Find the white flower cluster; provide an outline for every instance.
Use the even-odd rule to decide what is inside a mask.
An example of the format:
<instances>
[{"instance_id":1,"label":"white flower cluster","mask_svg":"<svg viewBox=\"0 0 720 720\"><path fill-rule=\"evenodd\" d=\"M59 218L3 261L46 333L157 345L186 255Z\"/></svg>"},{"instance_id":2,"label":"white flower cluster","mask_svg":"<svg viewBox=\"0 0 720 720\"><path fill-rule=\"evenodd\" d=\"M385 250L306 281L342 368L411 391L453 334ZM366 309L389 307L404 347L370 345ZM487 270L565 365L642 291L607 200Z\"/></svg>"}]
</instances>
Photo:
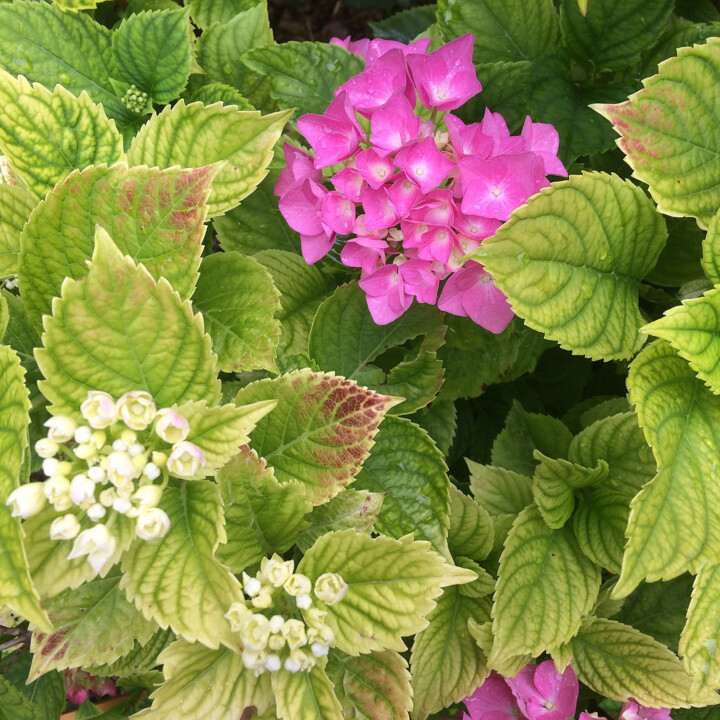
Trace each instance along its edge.
<instances>
[{"instance_id":1,"label":"white flower cluster","mask_svg":"<svg viewBox=\"0 0 720 720\"><path fill-rule=\"evenodd\" d=\"M317 578L314 586L307 576L294 572L294 561L284 561L277 555L262 560L260 571L253 577L243 573L243 582L247 603L237 602L232 604L226 616L231 624L232 630L238 633L243 647L242 658L244 666L258 676L266 672L274 672L283 668L292 673L311 670L319 658L326 656L334 641L333 631L325 623L327 611L313 606L311 593L326 606L341 602L349 587L338 573L326 573ZM304 620L296 618L298 608L302 609Z\"/></svg>"},{"instance_id":2,"label":"white flower cluster","mask_svg":"<svg viewBox=\"0 0 720 720\"><path fill-rule=\"evenodd\" d=\"M143 112L147 104L148 98L149 97L147 93L138 89L133 83L123 96L122 101L127 108L132 111L139 114Z\"/></svg>"},{"instance_id":3,"label":"white flower cluster","mask_svg":"<svg viewBox=\"0 0 720 720\"><path fill-rule=\"evenodd\" d=\"M49 536L54 540L76 540L67 559L87 556L95 572L99 573L115 552L116 540L104 522L114 512L136 520L136 536L148 541L164 536L170 528L169 516L158 506L170 474L184 479L192 477L205 465L205 455L199 447L186 441L190 430L188 420L171 408L157 410L151 395L143 391L126 392L117 402L108 393L91 390L79 410L87 424L79 425L73 418L60 415L52 417L45 423L49 433L35 444L35 450L43 460L42 469L47 478L44 482L34 482L21 486L10 494L6 504L12 507L12 515L25 519L37 515L48 502L59 512L71 511L53 520ZM82 510L94 525L82 531L77 509Z\"/></svg>"}]
</instances>

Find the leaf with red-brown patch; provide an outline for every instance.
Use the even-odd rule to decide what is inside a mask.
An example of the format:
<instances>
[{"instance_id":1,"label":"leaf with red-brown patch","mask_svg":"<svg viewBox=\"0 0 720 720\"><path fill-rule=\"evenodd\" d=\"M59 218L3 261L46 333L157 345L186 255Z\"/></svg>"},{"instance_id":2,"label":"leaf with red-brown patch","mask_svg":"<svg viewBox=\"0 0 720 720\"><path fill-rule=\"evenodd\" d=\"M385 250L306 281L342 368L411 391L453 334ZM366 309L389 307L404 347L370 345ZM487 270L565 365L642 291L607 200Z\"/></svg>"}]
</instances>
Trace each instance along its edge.
<instances>
[{"instance_id":1,"label":"leaf with red-brown patch","mask_svg":"<svg viewBox=\"0 0 720 720\"><path fill-rule=\"evenodd\" d=\"M385 414L399 400L361 387L354 382L334 375L317 373L306 369L292 372L280 377L252 383L240 391L235 404L244 404L276 398L278 406L260 421L250 436L250 444L274 469L276 476L281 482L296 479L306 486L309 500L315 505L327 502L353 481L369 452L379 425Z\"/></svg>"}]
</instances>

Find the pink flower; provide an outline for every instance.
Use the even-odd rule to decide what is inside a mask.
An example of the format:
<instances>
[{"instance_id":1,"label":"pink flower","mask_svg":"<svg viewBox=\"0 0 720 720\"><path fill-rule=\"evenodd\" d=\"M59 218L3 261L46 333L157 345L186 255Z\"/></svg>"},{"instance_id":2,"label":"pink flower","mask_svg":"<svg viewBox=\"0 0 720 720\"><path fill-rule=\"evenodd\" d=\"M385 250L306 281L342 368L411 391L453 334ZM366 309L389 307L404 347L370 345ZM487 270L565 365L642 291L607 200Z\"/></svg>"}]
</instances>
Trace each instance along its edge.
<instances>
[{"instance_id":1,"label":"pink flower","mask_svg":"<svg viewBox=\"0 0 720 720\"><path fill-rule=\"evenodd\" d=\"M346 167L335 174L331 180L332 183L335 188L353 202L360 202L362 189L365 187L365 182L359 173L354 168Z\"/></svg>"},{"instance_id":2,"label":"pink flower","mask_svg":"<svg viewBox=\"0 0 720 720\"><path fill-rule=\"evenodd\" d=\"M378 153L386 155L398 150L417 138L418 129L422 120L415 115L414 108L402 94L397 94L392 97L381 107L374 112L371 119L371 136L370 140Z\"/></svg>"},{"instance_id":3,"label":"pink flower","mask_svg":"<svg viewBox=\"0 0 720 720\"><path fill-rule=\"evenodd\" d=\"M579 690L578 679L569 665L561 675L557 673L553 661L548 660L536 665L528 664L514 677L505 680L517 699L519 708L529 720L567 720L574 717Z\"/></svg>"},{"instance_id":4,"label":"pink flower","mask_svg":"<svg viewBox=\"0 0 720 720\"><path fill-rule=\"evenodd\" d=\"M516 699L506 682L500 675L493 671L480 687L470 696L464 699L464 703L468 713L463 715L461 720L514 720L522 716Z\"/></svg>"},{"instance_id":5,"label":"pink flower","mask_svg":"<svg viewBox=\"0 0 720 720\"><path fill-rule=\"evenodd\" d=\"M435 141L432 137L427 137L419 143L404 149L398 153L395 159L396 165L405 172L407 177L417 183L422 193L428 193L442 183L455 168L455 164L441 152L437 148Z\"/></svg>"},{"instance_id":6,"label":"pink flower","mask_svg":"<svg viewBox=\"0 0 720 720\"><path fill-rule=\"evenodd\" d=\"M314 167L314 158L304 151L293 146L289 143L285 143L283 149L286 165L281 172L274 188L274 195L281 197L296 183L307 178L317 183L321 182L322 178L322 173Z\"/></svg>"},{"instance_id":7,"label":"pink flower","mask_svg":"<svg viewBox=\"0 0 720 720\"><path fill-rule=\"evenodd\" d=\"M379 325L385 325L397 319L409 308L413 298L405 292L403 278L399 273L397 265L391 264L382 267L359 281L360 287L366 292L368 308L375 323Z\"/></svg>"},{"instance_id":8,"label":"pink flower","mask_svg":"<svg viewBox=\"0 0 720 720\"><path fill-rule=\"evenodd\" d=\"M322 222L333 231L341 235L345 235L350 233L354 225L355 217L355 205L341 193L333 191L326 194L322 200Z\"/></svg>"},{"instance_id":9,"label":"pink flower","mask_svg":"<svg viewBox=\"0 0 720 720\"><path fill-rule=\"evenodd\" d=\"M360 267L365 275L372 273L380 266L384 263L385 255L388 245L386 241L381 239L369 237L358 237L346 242L343 247L340 254L341 260L347 267Z\"/></svg>"},{"instance_id":10,"label":"pink flower","mask_svg":"<svg viewBox=\"0 0 720 720\"><path fill-rule=\"evenodd\" d=\"M314 235L323 232L322 210L324 197L328 192L323 186L307 178L292 186L279 200L279 208L289 226L300 234Z\"/></svg>"},{"instance_id":11,"label":"pink flower","mask_svg":"<svg viewBox=\"0 0 720 720\"><path fill-rule=\"evenodd\" d=\"M624 703L621 709L619 720L671 720L670 709L666 708L654 709L646 707L633 700Z\"/></svg>"},{"instance_id":12,"label":"pink flower","mask_svg":"<svg viewBox=\"0 0 720 720\"><path fill-rule=\"evenodd\" d=\"M535 153L543 158L545 173L567 177L568 173L564 166L557 156L559 145L559 135L552 125L541 123L533 123L531 117L527 115L520 135L525 142L524 149Z\"/></svg>"},{"instance_id":13,"label":"pink flower","mask_svg":"<svg viewBox=\"0 0 720 720\"><path fill-rule=\"evenodd\" d=\"M361 197L363 208L365 212L364 222L366 227L371 230L377 230L389 228L396 224L398 220L397 216L389 199L388 192L385 188L374 189L370 187L363 189Z\"/></svg>"},{"instance_id":14,"label":"pink flower","mask_svg":"<svg viewBox=\"0 0 720 720\"><path fill-rule=\"evenodd\" d=\"M433 270L432 263L421 259L410 259L400 265L399 272L403 279L405 292L416 297L419 302L429 304L436 304L439 282L439 278Z\"/></svg>"},{"instance_id":15,"label":"pink flower","mask_svg":"<svg viewBox=\"0 0 720 720\"><path fill-rule=\"evenodd\" d=\"M466 125L457 117L449 113L444 118L448 130L450 142L458 159L465 156L474 156L482 158L488 158L492 152L495 144L493 138L483 133L480 123L474 123L470 125Z\"/></svg>"},{"instance_id":16,"label":"pink flower","mask_svg":"<svg viewBox=\"0 0 720 720\"><path fill-rule=\"evenodd\" d=\"M595 712L591 713L584 711L580 713L578 720L607 720L607 719Z\"/></svg>"},{"instance_id":17,"label":"pink flower","mask_svg":"<svg viewBox=\"0 0 720 720\"><path fill-rule=\"evenodd\" d=\"M422 196L422 192L416 183L410 180L404 173L400 173L388 191L388 197L391 204L396 213L401 219L407 217L410 212Z\"/></svg>"},{"instance_id":18,"label":"pink flower","mask_svg":"<svg viewBox=\"0 0 720 720\"><path fill-rule=\"evenodd\" d=\"M367 39L362 39L358 41L352 41L348 35L345 39L331 38L330 43L337 44L354 54L360 55L369 63L381 57L392 49L400 49L405 55L414 54L426 54L431 41L429 38L417 40L407 45L399 42L381 39L375 39L371 41Z\"/></svg>"},{"instance_id":19,"label":"pink flower","mask_svg":"<svg viewBox=\"0 0 720 720\"><path fill-rule=\"evenodd\" d=\"M394 174L394 166L392 161L387 157L378 155L373 149L360 151L355 157L355 163L356 169L364 181L368 183L370 187L376 190L387 182L391 180Z\"/></svg>"}]
</instances>

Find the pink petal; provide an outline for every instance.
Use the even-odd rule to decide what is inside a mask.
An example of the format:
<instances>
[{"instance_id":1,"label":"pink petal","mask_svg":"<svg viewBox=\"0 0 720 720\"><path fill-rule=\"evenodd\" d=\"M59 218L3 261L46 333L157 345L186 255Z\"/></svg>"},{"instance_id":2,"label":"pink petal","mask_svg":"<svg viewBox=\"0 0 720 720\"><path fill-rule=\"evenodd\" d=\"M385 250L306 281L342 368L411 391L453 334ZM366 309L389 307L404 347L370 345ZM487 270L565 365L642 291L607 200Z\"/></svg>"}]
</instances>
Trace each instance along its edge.
<instances>
[{"instance_id":1,"label":"pink petal","mask_svg":"<svg viewBox=\"0 0 720 720\"><path fill-rule=\"evenodd\" d=\"M360 267L365 275L373 272L380 266L384 264L385 258L385 253L388 248L388 244L384 240L373 238L363 237L359 237L347 241L342 248L340 256L343 264L349 267Z\"/></svg>"},{"instance_id":2,"label":"pink petal","mask_svg":"<svg viewBox=\"0 0 720 720\"><path fill-rule=\"evenodd\" d=\"M365 212L364 223L367 228L371 230L377 230L389 228L397 223L398 218L389 200L388 193L385 188L373 189L369 187L363 190L361 195L362 205Z\"/></svg>"},{"instance_id":3,"label":"pink petal","mask_svg":"<svg viewBox=\"0 0 720 720\"><path fill-rule=\"evenodd\" d=\"M404 53L399 49L391 49L366 67L363 72L350 78L347 82L340 86L336 92L347 91L349 103L362 114L369 116L378 108L383 105L396 93L404 93L410 81L408 74ZM413 98L416 91L412 88Z\"/></svg>"},{"instance_id":4,"label":"pink petal","mask_svg":"<svg viewBox=\"0 0 720 720\"><path fill-rule=\"evenodd\" d=\"M412 302L412 296L405 295L403 281L398 272L398 266L391 264L383 267L359 281L359 285L367 294L366 300L371 316L376 324L383 325L393 321L402 315Z\"/></svg>"},{"instance_id":5,"label":"pink petal","mask_svg":"<svg viewBox=\"0 0 720 720\"><path fill-rule=\"evenodd\" d=\"M341 193L353 202L360 202L362 189L365 187L365 182L357 171L353 168L346 167L336 173L331 179L333 186Z\"/></svg>"},{"instance_id":6,"label":"pink petal","mask_svg":"<svg viewBox=\"0 0 720 720\"><path fill-rule=\"evenodd\" d=\"M421 189L402 172L388 190L388 198L399 219L407 217L412 208L422 195Z\"/></svg>"},{"instance_id":7,"label":"pink petal","mask_svg":"<svg viewBox=\"0 0 720 720\"><path fill-rule=\"evenodd\" d=\"M279 208L288 225L294 230L302 234L313 235L323 231L321 218L322 198L327 192L326 188L307 178L292 186L279 200Z\"/></svg>"},{"instance_id":8,"label":"pink petal","mask_svg":"<svg viewBox=\"0 0 720 720\"><path fill-rule=\"evenodd\" d=\"M414 109L402 94L397 94L392 97L381 107L374 111L371 120L371 142L380 154L387 154L399 149L416 138L421 121L414 113Z\"/></svg>"},{"instance_id":9,"label":"pink petal","mask_svg":"<svg viewBox=\"0 0 720 720\"><path fill-rule=\"evenodd\" d=\"M274 188L274 194L279 197L283 195L298 181L308 178L316 182L321 182L322 178L322 173L314 167L314 159L312 156L300 149L295 147L289 143L285 143L283 147L284 156L286 164L279 176Z\"/></svg>"},{"instance_id":10,"label":"pink petal","mask_svg":"<svg viewBox=\"0 0 720 720\"><path fill-rule=\"evenodd\" d=\"M467 697L464 701L470 720L514 720L521 716L516 700L504 679L493 671L480 687L471 696Z\"/></svg>"},{"instance_id":11,"label":"pink petal","mask_svg":"<svg viewBox=\"0 0 720 720\"><path fill-rule=\"evenodd\" d=\"M652 709L644 706L633 700L631 700L623 704L620 714L619 720L671 720L670 712L669 708Z\"/></svg>"},{"instance_id":12,"label":"pink petal","mask_svg":"<svg viewBox=\"0 0 720 720\"><path fill-rule=\"evenodd\" d=\"M455 168L455 163L438 150L436 143L431 136L416 144L400 151L395 158L396 165L405 172L408 178L416 182L423 193L428 193L442 183Z\"/></svg>"},{"instance_id":13,"label":"pink petal","mask_svg":"<svg viewBox=\"0 0 720 720\"><path fill-rule=\"evenodd\" d=\"M444 117L448 131L451 144L458 158L465 156L475 156L483 158L489 157L494 147L494 142L492 138L482 132L481 123L475 123L466 126L461 120L448 112Z\"/></svg>"},{"instance_id":14,"label":"pink petal","mask_svg":"<svg viewBox=\"0 0 720 720\"><path fill-rule=\"evenodd\" d=\"M323 232L313 235L307 235L301 234L301 252L306 263L310 265L318 261L328 253L335 241L335 234L324 229Z\"/></svg>"},{"instance_id":15,"label":"pink petal","mask_svg":"<svg viewBox=\"0 0 720 720\"><path fill-rule=\"evenodd\" d=\"M502 224L500 220L478 216L466 215L462 213L458 213L454 223L454 228L459 232L474 238L483 239L492 236L500 226Z\"/></svg>"},{"instance_id":16,"label":"pink petal","mask_svg":"<svg viewBox=\"0 0 720 720\"><path fill-rule=\"evenodd\" d=\"M455 243L455 234L447 227L432 226L422 237L419 244L418 258L430 261L435 260L443 264L447 263Z\"/></svg>"},{"instance_id":17,"label":"pink petal","mask_svg":"<svg viewBox=\"0 0 720 720\"><path fill-rule=\"evenodd\" d=\"M355 217L355 205L340 193L332 191L326 194L322 201L322 221L335 232L341 235L350 234L354 225Z\"/></svg>"},{"instance_id":18,"label":"pink petal","mask_svg":"<svg viewBox=\"0 0 720 720\"><path fill-rule=\"evenodd\" d=\"M380 156L372 149L360 151L355 157L355 166L357 171L364 180L374 189L378 189L384 184L392 178L394 171L394 166L392 162L389 158Z\"/></svg>"},{"instance_id":19,"label":"pink petal","mask_svg":"<svg viewBox=\"0 0 720 720\"><path fill-rule=\"evenodd\" d=\"M436 189L427 194L423 200L415 205L415 207L410 215L411 219L425 222L429 224L453 226L455 218L458 213L458 209L453 198L451 190L447 189Z\"/></svg>"},{"instance_id":20,"label":"pink petal","mask_svg":"<svg viewBox=\"0 0 720 720\"><path fill-rule=\"evenodd\" d=\"M366 56L366 62L371 63L391 50L396 49L401 50L404 55L421 54L426 54L431 42L430 38L425 38L417 40L407 45L400 42L378 38L370 41Z\"/></svg>"},{"instance_id":21,"label":"pink petal","mask_svg":"<svg viewBox=\"0 0 720 720\"><path fill-rule=\"evenodd\" d=\"M435 304L437 297L439 283L439 279L437 275L434 271L431 263L420 259L412 259L403 263L399 268L399 272L404 281L405 292L415 296L420 303Z\"/></svg>"}]
</instances>

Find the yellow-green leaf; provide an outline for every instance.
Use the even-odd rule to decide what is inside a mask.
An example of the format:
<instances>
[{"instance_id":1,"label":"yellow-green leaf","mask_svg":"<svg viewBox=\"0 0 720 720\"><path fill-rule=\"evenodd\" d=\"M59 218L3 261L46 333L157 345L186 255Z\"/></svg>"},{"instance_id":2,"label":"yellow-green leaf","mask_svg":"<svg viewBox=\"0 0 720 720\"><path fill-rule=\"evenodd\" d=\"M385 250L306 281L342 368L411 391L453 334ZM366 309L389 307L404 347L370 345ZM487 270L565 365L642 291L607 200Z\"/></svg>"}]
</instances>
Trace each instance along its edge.
<instances>
[{"instance_id":1,"label":"yellow-green leaf","mask_svg":"<svg viewBox=\"0 0 720 720\"><path fill-rule=\"evenodd\" d=\"M335 694L333 686L324 669L318 663L310 671L291 673L282 669L271 674L271 683L277 706L277 714L280 720L343 720L342 708Z\"/></svg>"},{"instance_id":2,"label":"yellow-green leaf","mask_svg":"<svg viewBox=\"0 0 720 720\"><path fill-rule=\"evenodd\" d=\"M18 261L20 250L20 244L21 232L31 213L38 203L31 192L22 187L1 183L0 188L0 277L4 278L18 274Z\"/></svg>"}]
</instances>

